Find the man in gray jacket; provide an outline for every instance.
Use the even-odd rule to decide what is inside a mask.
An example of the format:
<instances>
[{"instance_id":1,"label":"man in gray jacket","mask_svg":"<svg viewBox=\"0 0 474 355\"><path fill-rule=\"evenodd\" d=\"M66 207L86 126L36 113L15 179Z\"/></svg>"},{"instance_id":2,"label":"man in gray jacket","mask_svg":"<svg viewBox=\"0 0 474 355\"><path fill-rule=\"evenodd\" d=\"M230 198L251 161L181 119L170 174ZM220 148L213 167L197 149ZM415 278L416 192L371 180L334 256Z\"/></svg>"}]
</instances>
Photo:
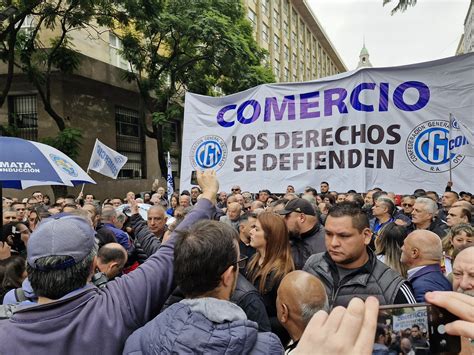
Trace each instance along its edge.
<instances>
[{"instance_id":1,"label":"man in gray jacket","mask_svg":"<svg viewBox=\"0 0 474 355\"><path fill-rule=\"evenodd\" d=\"M243 310L229 300L235 288L239 273L238 268L247 258L240 258L237 230L224 223L215 221L201 221L177 237L175 252L175 281L185 296L185 299L172 305L146 325L133 333L126 342L124 354L184 354L189 353L212 354L283 354L283 348L277 336L271 333L259 333L257 323L248 320Z\"/></svg>"},{"instance_id":2,"label":"man in gray jacket","mask_svg":"<svg viewBox=\"0 0 474 355\"><path fill-rule=\"evenodd\" d=\"M29 280L38 298L38 304L18 310L11 318L0 322L0 354L117 354L122 351L125 341L130 334L157 315L170 293L173 282L173 254L175 243L174 236L137 269L108 283L107 287L100 289L88 283L94 271L96 249L94 241L94 231L89 222L77 216L63 216L42 221L29 239L27 259ZM178 226L177 231L186 229L201 219L208 219L215 211L215 199L218 189L218 184L214 171L207 171L203 173L198 172L198 180L203 190L203 196L194 208Z\"/></svg>"},{"instance_id":3,"label":"man in gray jacket","mask_svg":"<svg viewBox=\"0 0 474 355\"><path fill-rule=\"evenodd\" d=\"M371 295L377 297L381 305L409 303L416 303L412 292L408 284L398 273L379 261L368 247L372 236L367 215L352 202L343 202L332 207L329 211L325 226L325 239L327 252L313 255L307 261L303 270L315 275L322 281L326 288L330 306L347 306L353 297L358 297L364 299Z\"/></svg>"}]
</instances>

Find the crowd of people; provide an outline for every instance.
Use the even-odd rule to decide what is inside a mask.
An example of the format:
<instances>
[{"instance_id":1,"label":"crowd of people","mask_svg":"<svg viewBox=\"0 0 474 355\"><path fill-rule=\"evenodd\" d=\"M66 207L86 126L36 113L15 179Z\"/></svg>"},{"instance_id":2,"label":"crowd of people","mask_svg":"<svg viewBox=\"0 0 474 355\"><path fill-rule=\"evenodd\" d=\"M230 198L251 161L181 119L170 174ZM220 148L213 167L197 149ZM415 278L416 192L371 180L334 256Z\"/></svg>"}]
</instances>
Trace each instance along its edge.
<instances>
[{"instance_id":1,"label":"crowd of people","mask_svg":"<svg viewBox=\"0 0 474 355\"><path fill-rule=\"evenodd\" d=\"M23 200L3 198L3 223L0 257L0 354L38 353L166 354L170 353L255 354L430 354L430 338L426 326L417 324L395 332L390 324L378 322L378 305L430 303L443 307L463 320L446 325L446 333L462 336L462 352L472 354L474 333L474 240L472 218L474 199L469 192L455 192L450 182L440 198L436 192L418 189L411 195L400 195L377 188L361 193L331 191L329 182L320 182L319 189L309 186L300 194L290 184L284 193L272 193L266 189L253 193L234 185L230 192L220 191L215 171L197 173L199 186L167 196L164 187L154 186L157 190L98 200L91 194L60 197L53 200L38 191Z\"/></svg>"}]
</instances>

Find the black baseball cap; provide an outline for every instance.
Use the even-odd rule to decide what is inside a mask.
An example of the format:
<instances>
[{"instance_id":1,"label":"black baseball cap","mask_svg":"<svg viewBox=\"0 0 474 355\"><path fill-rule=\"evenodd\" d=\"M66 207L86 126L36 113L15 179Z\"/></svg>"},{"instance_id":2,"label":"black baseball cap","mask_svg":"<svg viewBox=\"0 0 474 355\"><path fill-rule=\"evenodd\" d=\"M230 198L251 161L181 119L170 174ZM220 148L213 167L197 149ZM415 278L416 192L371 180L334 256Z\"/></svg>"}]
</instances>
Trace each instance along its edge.
<instances>
[{"instance_id":1,"label":"black baseball cap","mask_svg":"<svg viewBox=\"0 0 474 355\"><path fill-rule=\"evenodd\" d=\"M311 204L306 200L301 198L297 198L289 201L285 206L283 210L278 211L278 213L282 215L286 215L292 212L305 213L303 214L314 216L316 215L315 211Z\"/></svg>"}]
</instances>

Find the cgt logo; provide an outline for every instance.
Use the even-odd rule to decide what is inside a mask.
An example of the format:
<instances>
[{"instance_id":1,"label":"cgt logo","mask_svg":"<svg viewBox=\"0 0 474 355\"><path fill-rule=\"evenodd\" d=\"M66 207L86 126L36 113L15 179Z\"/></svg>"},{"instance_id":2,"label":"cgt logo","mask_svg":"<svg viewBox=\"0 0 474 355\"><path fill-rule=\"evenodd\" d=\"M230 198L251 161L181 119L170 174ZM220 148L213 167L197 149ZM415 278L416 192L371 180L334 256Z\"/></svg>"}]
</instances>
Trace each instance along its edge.
<instances>
[{"instance_id":1,"label":"cgt logo","mask_svg":"<svg viewBox=\"0 0 474 355\"><path fill-rule=\"evenodd\" d=\"M54 154L49 154L50 157L55 164L64 172L71 176L76 177L78 176L78 173L70 162L63 158Z\"/></svg>"},{"instance_id":2,"label":"cgt logo","mask_svg":"<svg viewBox=\"0 0 474 355\"><path fill-rule=\"evenodd\" d=\"M451 167L454 168L464 160L464 156L450 151L453 145L450 141L449 130L449 121L441 120L432 120L421 123L413 129L408 136L406 144L406 153L411 163L418 168L424 171L437 173L449 171L451 162Z\"/></svg>"},{"instance_id":3,"label":"cgt logo","mask_svg":"<svg viewBox=\"0 0 474 355\"><path fill-rule=\"evenodd\" d=\"M227 158L228 153L226 144L221 137L214 135L208 135L198 139L192 146L190 154L192 167L196 170L199 169L210 169L210 168L218 170L223 166Z\"/></svg>"}]
</instances>

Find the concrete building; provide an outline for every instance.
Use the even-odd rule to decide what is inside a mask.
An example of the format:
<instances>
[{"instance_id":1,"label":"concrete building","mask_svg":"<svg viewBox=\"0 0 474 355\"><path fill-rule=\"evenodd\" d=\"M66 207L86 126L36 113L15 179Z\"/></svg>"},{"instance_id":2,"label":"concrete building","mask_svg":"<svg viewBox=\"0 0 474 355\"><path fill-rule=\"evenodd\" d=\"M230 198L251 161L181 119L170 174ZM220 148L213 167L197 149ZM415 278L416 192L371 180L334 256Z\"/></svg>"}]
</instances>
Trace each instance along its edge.
<instances>
[{"instance_id":1,"label":"concrete building","mask_svg":"<svg viewBox=\"0 0 474 355\"><path fill-rule=\"evenodd\" d=\"M272 68L278 82L292 82L313 80L347 71L346 67L315 15L305 0L243 0L248 9L248 17L252 24L255 38L259 46L269 51L268 62Z\"/></svg>"},{"instance_id":2,"label":"concrete building","mask_svg":"<svg viewBox=\"0 0 474 355\"><path fill-rule=\"evenodd\" d=\"M474 1L471 0L470 4L464 23L464 32L461 37L456 51L456 55L469 53L474 51L474 5L473 7Z\"/></svg>"},{"instance_id":3,"label":"concrete building","mask_svg":"<svg viewBox=\"0 0 474 355\"><path fill-rule=\"evenodd\" d=\"M121 40L105 28L97 32L96 37L92 37L90 32L83 30L70 32L75 51L80 52L80 68L70 76L58 72L53 75L51 94L53 107L65 120L67 126L82 130L83 137L80 155L76 161L83 169L87 168L96 137L105 144L128 157L128 161L119 174L119 178L114 180L94 172L89 173L96 181L98 185L86 185L84 193L92 193L99 199L112 196L124 197L127 191L149 191L155 178L160 176L157 154L156 140L146 137L139 123L139 95L135 84L126 82L123 78L124 70L129 70L129 63L120 56ZM58 132L58 128L53 120L44 109L41 99L34 87L23 73L15 73L14 80L6 103L0 109L0 125L16 125L20 137L32 140L55 136ZM166 128L171 132L172 148L176 151L180 145L180 122L174 122ZM39 190L52 196L51 188L39 187L25 191L5 190L3 196L27 196L31 190ZM41 35L41 42L46 43L55 33L44 31ZM4 84L6 67L2 62L0 66L0 85ZM23 27L26 32L34 26L34 18L28 18ZM80 187L67 189L69 193L78 194ZM173 165L174 170L178 171L178 164L176 159ZM160 186L166 186L166 181L162 179Z\"/></svg>"}]
</instances>

